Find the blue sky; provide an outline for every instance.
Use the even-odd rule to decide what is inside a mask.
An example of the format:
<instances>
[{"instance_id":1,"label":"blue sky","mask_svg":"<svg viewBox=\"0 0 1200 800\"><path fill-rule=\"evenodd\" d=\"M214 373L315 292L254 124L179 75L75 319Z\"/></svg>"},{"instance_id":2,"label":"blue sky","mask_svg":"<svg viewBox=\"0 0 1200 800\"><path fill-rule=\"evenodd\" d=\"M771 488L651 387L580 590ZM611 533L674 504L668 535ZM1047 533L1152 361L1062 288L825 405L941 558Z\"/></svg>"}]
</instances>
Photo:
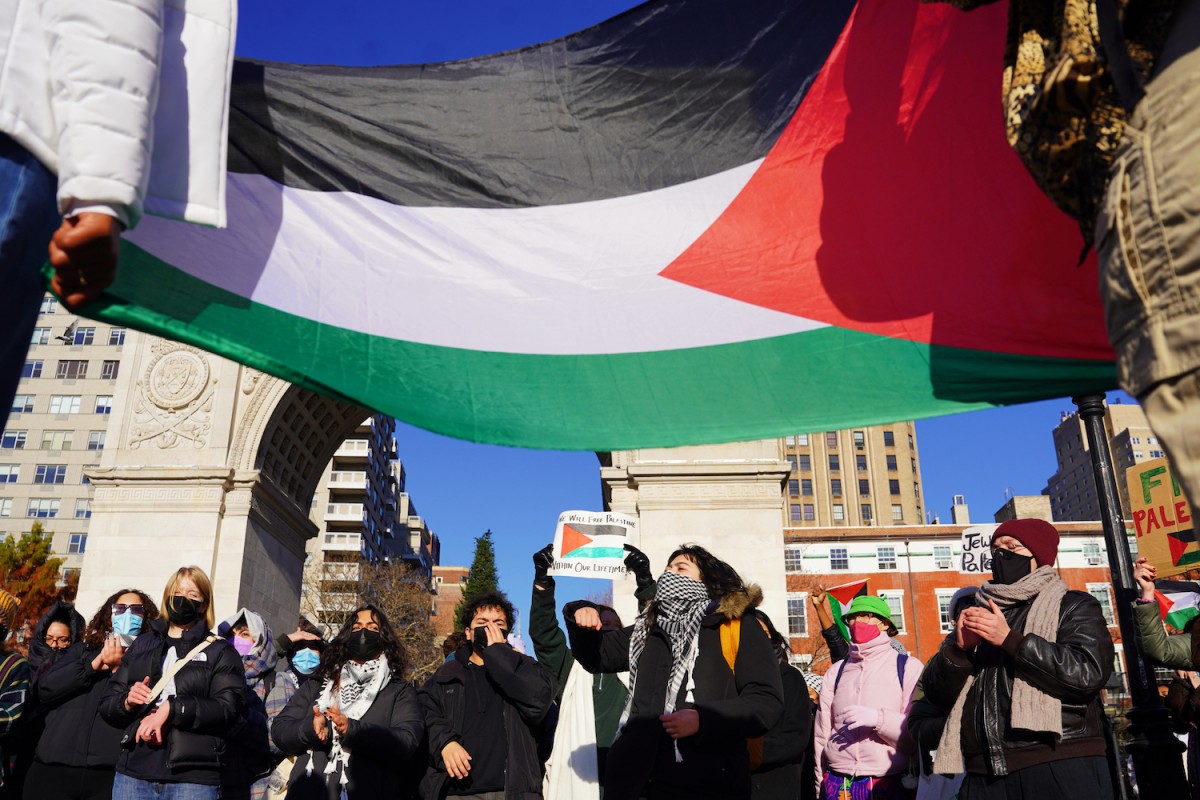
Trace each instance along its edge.
<instances>
[{"instance_id":1,"label":"blue sky","mask_svg":"<svg viewBox=\"0 0 1200 800\"><path fill-rule=\"evenodd\" d=\"M520 3L473 0L443 0L438 4L408 3L252 0L240 3L237 53L244 57L300 63L371 65L453 60L527 46L585 28L636 5L628 0L524 0ZM551 540L558 514L569 509L600 509L601 499L597 458L594 454L529 451L460 442L402 425L398 433L398 450L408 473L408 488L418 509L442 540L444 564L469 564L474 537L491 528L496 542L501 583L521 609L527 608L532 575L531 554ZM1051 433L1062 411L1073 410L1069 398L918 422L918 439L927 507L948 519L952 495L964 494L976 521L988 521L1005 500L1006 489L1015 494L1038 494L1055 467ZM559 600L596 591L597 582L560 580Z\"/></svg>"}]
</instances>

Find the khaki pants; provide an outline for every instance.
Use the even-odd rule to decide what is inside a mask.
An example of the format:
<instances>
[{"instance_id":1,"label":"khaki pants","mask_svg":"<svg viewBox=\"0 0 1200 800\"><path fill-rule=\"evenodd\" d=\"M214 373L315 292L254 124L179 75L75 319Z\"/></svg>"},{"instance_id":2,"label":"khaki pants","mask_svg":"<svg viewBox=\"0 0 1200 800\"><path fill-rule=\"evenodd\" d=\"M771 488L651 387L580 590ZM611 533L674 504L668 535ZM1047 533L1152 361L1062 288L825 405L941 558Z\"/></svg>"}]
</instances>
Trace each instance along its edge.
<instances>
[{"instance_id":1,"label":"khaki pants","mask_svg":"<svg viewBox=\"0 0 1200 800\"><path fill-rule=\"evenodd\" d=\"M1100 284L1109 336L1117 355L1118 375L1123 389L1137 397L1179 477L1193 509L1200 509L1200 0L1184 2L1161 61L1160 72L1146 85L1147 93L1131 117L1114 162L1105 203L1096 224L1096 246L1100 259Z\"/></svg>"}]
</instances>

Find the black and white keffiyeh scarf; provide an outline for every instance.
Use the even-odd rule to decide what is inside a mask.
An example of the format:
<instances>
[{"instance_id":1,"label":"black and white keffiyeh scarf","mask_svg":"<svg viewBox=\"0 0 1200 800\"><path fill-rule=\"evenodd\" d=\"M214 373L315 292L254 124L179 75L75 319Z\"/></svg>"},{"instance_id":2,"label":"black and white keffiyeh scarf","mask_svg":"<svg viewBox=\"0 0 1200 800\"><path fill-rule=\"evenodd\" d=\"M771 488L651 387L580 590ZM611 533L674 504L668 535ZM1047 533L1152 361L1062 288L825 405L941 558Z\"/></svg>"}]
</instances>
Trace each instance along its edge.
<instances>
[{"instance_id":1,"label":"black and white keffiyeh scarf","mask_svg":"<svg viewBox=\"0 0 1200 800\"><path fill-rule=\"evenodd\" d=\"M358 720L370 709L380 691L390 682L391 670L385 653L374 659L360 664L349 660L342 666L336 693L331 680L325 680L318 701L318 707L322 714L336 704L341 712L350 719ZM341 748L341 737L330 724L329 728L332 744L324 775L331 776L341 767L340 782L344 788L348 781L347 767L350 755ZM312 763L310 759L309 770L311 774Z\"/></svg>"},{"instance_id":2,"label":"black and white keffiyeh scarf","mask_svg":"<svg viewBox=\"0 0 1200 800\"><path fill-rule=\"evenodd\" d=\"M677 698L685 677L692 673L698 653L701 623L711 602L704 584L691 578L672 572L664 572L657 581L656 594L653 603L637 617L631 636L629 662L629 691L617 730L623 729L631 713L638 668L653 623L667 635L671 646L672 660L663 713L669 714L675 711ZM649 612L652 607L654 611L652 623Z\"/></svg>"}]
</instances>

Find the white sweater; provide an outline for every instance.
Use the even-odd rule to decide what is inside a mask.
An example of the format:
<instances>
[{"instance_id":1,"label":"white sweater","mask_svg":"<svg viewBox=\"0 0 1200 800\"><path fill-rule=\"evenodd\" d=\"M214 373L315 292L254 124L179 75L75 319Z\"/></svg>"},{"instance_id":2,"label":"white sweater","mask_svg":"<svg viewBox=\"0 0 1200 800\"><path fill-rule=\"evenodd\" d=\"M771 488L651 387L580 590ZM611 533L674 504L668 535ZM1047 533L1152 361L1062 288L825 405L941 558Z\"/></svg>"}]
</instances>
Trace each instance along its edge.
<instances>
[{"instance_id":1,"label":"white sweater","mask_svg":"<svg viewBox=\"0 0 1200 800\"><path fill-rule=\"evenodd\" d=\"M235 0L0 0L0 128L58 175L58 210L65 215L87 210L112 214L132 229L144 212L219 227L225 226L225 178L231 69L233 64L236 15Z\"/></svg>"}]
</instances>

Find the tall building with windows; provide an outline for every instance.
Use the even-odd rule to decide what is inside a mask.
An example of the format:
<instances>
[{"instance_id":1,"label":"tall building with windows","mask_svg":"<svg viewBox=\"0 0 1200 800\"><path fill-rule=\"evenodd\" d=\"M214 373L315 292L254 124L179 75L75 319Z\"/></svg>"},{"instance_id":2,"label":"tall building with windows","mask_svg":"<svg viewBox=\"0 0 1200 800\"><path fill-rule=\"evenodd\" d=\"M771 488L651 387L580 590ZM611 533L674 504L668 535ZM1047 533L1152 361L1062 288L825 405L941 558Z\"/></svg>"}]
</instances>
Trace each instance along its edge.
<instances>
[{"instance_id":1,"label":"tall building with windows","mask_svg":"<svg viewBox=\"0 0 1200 800\"><path fill-rule=\"evenodd\" d=\"M924 521L919 459L914 422L908 421L879 426L871 426L846 430L790 435L778 440L781 459L788 461L790 472L785 488L784 526L791 527L889 526L918 524Z\"/></svg>"},{"instance_id":2,"label":"tall building with windows","mask_svg":"<svg viewBox=\"0 0 1200 800\"><path fill-rule=\"evenodd\" d=\"M1042 493L1049 496L1053 519L1063 521L1083 521L1100 519L1100 514L1090 452L1082 422L1077 413L1063 412L1052 434L1058 469L1049 479ZM1139 405L1132 403L1107 404L1103 419L1105 432L1108 439L1124 516L1129 519L1130 509L1125 473L1129 467L1147 460L1164 457L1165 453Z\"/></svg>"},{"instance_id":3,"label":"tall building with windows","mask_svg":"<svg viewBox=\"0 0 1200 800\"><path fill-rule=\"evenodd\" d=\"M92 494L84 469L99 464L101 452L106 446L116 380L120 372L127 330L73 315L48 294L43 301L6 428L0 435L0 535L21 535L38 522L53 535L52 545L55 555L64 558L64 576L80 569L88 538Z\"/></svg>"}]
</instances>

